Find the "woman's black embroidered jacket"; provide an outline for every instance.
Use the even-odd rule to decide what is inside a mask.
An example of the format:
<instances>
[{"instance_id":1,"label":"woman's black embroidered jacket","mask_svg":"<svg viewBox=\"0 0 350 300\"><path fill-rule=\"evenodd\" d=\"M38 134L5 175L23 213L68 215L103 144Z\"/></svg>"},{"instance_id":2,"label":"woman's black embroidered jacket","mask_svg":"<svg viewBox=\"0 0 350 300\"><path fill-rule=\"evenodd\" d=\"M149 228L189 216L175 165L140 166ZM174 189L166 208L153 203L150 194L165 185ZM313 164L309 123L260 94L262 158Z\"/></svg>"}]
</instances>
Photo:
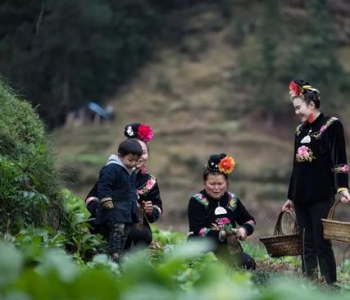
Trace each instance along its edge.
<instances>
[{"instance_id":1,"label":"woman's black embroidered jacket","mask_svg":"<svg viewBox=\"0 0 350 300\"><path fill-rule=\"evenodd\" d=\"M296 128L294 149L293 166L288 192L288 199L298 203L325 201L333 200L338 188L348 188L348 174L349 168L347 164L347 159L346 150L343 127L342 123L336 117L327 117L321 114L311 123L301 124Z\"/></svg>"}]
</instances>

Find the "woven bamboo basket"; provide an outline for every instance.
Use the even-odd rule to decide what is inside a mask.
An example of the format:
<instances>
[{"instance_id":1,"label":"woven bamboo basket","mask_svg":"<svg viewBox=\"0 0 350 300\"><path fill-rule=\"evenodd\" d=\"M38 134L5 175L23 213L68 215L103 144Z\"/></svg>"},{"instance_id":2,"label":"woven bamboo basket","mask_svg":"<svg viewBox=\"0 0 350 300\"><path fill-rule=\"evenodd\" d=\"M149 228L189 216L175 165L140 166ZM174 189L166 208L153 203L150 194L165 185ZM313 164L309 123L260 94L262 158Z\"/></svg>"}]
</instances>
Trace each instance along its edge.
<instances>
[{"instance_id":1,"label":"woven bamboo basket","mask_svg":"<svg viewBox=\"0 0 350 300\"><path fill-rule=\"evenodd\" d=\"M342 201L338 200L337 199L331 208L328 214L327 219L322 219L323 228L324 236L325 239L338 240L336 241L346 242L350 243L350 222L344 222L333 220L334 215L337 205Z\"/></svg>"},{"instance_id":2,"label":"woven bamboo basket","mask_svg":"<svg viewBox=\"0 0 350 300\"><path fill-rule=\"evenodd\" d=\"M298 229L294 215L294 221L293 228L292 232L288 233L287 234L283 233L281 224L282 218L284 212L282 210L278 216L274 231L273 236L260 237L260 240L264 245L270 257L296 256L301 255L302 253L302 239L298 232Z\"/></svg>"}]
</instances>

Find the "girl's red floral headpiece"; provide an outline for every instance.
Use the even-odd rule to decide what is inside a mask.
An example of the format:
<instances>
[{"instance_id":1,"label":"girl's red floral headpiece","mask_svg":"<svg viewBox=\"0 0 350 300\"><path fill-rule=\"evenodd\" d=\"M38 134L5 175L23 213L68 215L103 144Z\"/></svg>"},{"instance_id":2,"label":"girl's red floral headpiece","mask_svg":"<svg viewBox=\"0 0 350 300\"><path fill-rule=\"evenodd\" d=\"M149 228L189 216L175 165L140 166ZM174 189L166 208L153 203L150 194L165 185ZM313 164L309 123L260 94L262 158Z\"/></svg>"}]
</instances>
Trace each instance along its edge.
<instances>
[{"instance_id":1,"label":"girl's red floral headpiece","mask_svg":"<svg viewBox=\"0 0 350 300\"><path fill-rule=\"evenodd\" d=\"M298 84L295 81L291 81L289 85L289 89L290 95L291 97L295 97L302 96L305 90L312 88L312 86L310 85L302 85L302 86Z\"/></svg>"},{"instance_id":2,"label":"girl's red floral headpiece","mask_svg":"<svg viewBox=\"0 0 350 300\"><path fill-rule=\"evenodd\" d=\"M223 173L223 174L227 175L231 173L234 169L235 165L235 161L232 157L228 156L224 153L220 153L222 154L215 154L211 155L208 161L207 169L210 171Z\"/></svg>"},{"instance_id":3,"label":"girl's red floral headpiece","mask_svg":"<svg viewBox=\"0 0 350 300\"><path fill-rule=\"evenodd\" d=\"M130 124L125 127L124 134L127 138L136 138L143 141L144 142L148 142L152 140L153 136L153 131L149 125L137 123L133 123L131 124Z\"/></svg>"}]
</instances>

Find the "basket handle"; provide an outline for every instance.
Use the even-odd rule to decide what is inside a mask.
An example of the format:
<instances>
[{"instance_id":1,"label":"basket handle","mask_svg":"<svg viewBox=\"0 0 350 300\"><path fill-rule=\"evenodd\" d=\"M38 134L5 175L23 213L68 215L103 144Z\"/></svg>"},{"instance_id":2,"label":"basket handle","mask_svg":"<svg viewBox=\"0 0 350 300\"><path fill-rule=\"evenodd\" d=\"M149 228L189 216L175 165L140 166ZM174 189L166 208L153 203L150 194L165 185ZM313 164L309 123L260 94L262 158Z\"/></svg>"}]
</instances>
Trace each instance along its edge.
<instances>
[{"instance_id":1,"label":"basket handle","mask_svg":"<svg viewBox=\"0 0 350 300\"><path fill-rule=\"evenodd\" d=\"M339 199L335 201L330 210L328 214L327 219L332 220L334 216L335 210L335 209L337 206L341 201L340 199Z\"/></svg>"},{"instance_id":2,"label":"basket handle","mask_svg":"<svg viewBox=\"0 0 350 300\"><path fill-rule=\"evenodd\" d=\"M284 235L284 233L283 233L281 224L283 213L284 215L284 211L280 211L279 215L278 216L274 231L274 234L272 235ZM297 224L296 222L295 215L293 214L291 214L294 219L295 228L297 228Z\"/></svg>"}]
</instances>

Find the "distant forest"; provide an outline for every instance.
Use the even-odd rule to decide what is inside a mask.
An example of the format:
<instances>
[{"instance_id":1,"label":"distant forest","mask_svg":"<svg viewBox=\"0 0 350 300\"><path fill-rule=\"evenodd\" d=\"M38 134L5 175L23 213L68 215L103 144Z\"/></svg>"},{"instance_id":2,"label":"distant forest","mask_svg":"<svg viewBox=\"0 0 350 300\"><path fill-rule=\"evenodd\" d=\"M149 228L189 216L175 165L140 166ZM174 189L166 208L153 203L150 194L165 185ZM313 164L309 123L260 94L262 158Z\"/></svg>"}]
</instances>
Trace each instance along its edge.
<instances>
[{"instance_id":1,"label":"distant forest","mask_svg":"<svg viewBox=\"0 0 350 300\"><path fill-rule=\"evenodd\" d=\"M235 50L246 47L245 43L248 37L252 37L256 46L248 54L244 50L239 57L240 70L233 79L235 85L248 91L263 112L266 108L271 117L279 113L280 96L285 88L285 82L294 77L303 77L322 87L322 91L336 95L338 101L330 104L334 106L343 99L350 90L349 77L344 71L336 53L339 44L336 38L334 22L327 0L288 1L268 0L260 1L254 0L119 0L1 0L0 11L0 69L1 79L11 86L18 96L29 101L36 109L47 125L48 130L63 125L67 113L92 101L102 104L117 93L119 87L128 82L139 68L153 59L158 47L178 47L186 33L186 13L194 9L215 10L221 15L220 26L209 30L217 30L230 26L232 34L228 41ZM283 9L289 6L304 12L301 16ZM251 104L247 103L245 110L249 110Z\"/></svg>"}]
</instances>

